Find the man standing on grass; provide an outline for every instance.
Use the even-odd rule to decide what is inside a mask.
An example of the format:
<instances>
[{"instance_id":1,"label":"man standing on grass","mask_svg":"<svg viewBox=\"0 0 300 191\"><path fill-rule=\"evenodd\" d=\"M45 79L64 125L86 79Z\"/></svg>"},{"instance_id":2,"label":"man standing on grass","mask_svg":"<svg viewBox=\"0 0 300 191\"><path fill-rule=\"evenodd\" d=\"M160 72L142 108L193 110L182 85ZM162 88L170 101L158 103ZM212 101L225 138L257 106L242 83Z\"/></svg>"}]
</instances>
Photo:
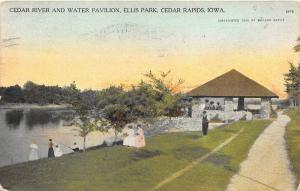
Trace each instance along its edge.
<instances>
[{"instance_id":1,"label":"man standing on grass","mask_svg":"<svg viewBox=\"0 0 300 191\"><path fill-rule=\"evenodd\" d=\"M208 131L208 127L209 123L207 113L206 111L203 112L202 121L202 132L204 136L206 136Z\"/></svg>"},{"instance_id":2,"label":"man standing on grass","mask_svg":"<svg viewBox=\"0 0 300 191\"><path fill-rule=\"evenodd\" d=\"M52 158L55 157L54 152L52 139L49 139L49 143L48 154L48 158Z\"/></svg>"}]
</instances>

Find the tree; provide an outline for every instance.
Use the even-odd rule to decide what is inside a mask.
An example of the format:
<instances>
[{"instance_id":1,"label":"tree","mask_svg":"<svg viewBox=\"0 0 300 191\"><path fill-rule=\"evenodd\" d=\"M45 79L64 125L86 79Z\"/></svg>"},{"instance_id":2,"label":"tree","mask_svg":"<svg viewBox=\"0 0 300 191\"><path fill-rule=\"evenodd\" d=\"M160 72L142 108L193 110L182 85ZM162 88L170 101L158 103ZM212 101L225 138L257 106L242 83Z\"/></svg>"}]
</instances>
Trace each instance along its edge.
<instances>
[{"instance_id":1,"label":"tree","mask_svg":"<svg viewBox=\"0 0 300 191\"><path fill-rule=\"evenodd\" d=\"M96 100L97 104L97 108L101 110L102 109L106 106L110 104L119 104L122 99L124 98L125 92L123 89L123 87L121 86L115 87L117 86L109 86L111 87L102 90L97 93Z\"/></svg>"},{"instance_id":2,"label":"tree","mask_svg":"<svg viewBox=\"0 0 300 191\"><path fill-rule=\"evenodd\" d=\"M11 86L6 88L3 93L2 98L3 102L12 103L23 103L24 101L24 97L21 87L18 85L14 85L16 86Z\"/></svg>"},{"instance_id":3,"label":"tree","mask_svg":"<svg viewBox=\"0 0 300 191\"><path fill-rule=\"evenodd\" d=\"M124 98L122 99L122 103L126 105L130 110L130 111L134 117L135 116L141 120L144 119L148 118L152 118L157 115L157 111L156 104L157 100L156 99L156 93L151 85L147 84L142 81L136 86L133 86L133 88L125 94Z\"/></svg>"},{"instance_id":4,"label":"tree","mask_svg":"<svg viewBox=\"0 0 300 191\"><path fill-rule=\"evenodd\" d=\"M31 81L27 81L23 86L23 90L25 102L28 103L47 104L57 104L64 103L63 91L64 91L61 87L57 86L52 86L40 85L35 83ZM70 96L65 96L68 97Z\"/></svg>"},{"instance_id":5,"label":"tree","mask_svg":"<svg viewBox=\"0 0 300 191\"><path fill-rule=\"evenodd\" d=\"M290 61L290 68L288 73L284 74L284 78L285 82L286 91L288 94L289 98L292 102L294 106L298 106L300 110L300 62L297 67L292 63ZM300 37L299 36L297 40L298 44L294 47L295 52L300 52Z\"/></svg>"},{"instance_id":6,"label":"tree","mask_svg":"<svg viewBox=\"0 0 300 191\"><path fill-rule=\"evenodd\" d=\"M171 78L169 78L170 71L166 72L161 72L159 76L155 75L150 71L147 73L143 75L148 79L148 83L156 93L157 103L156 101L156 106L158 114L159 115L167 116L171 118L171 117L175 117L183 115L183 111L182 110L187 107L189 107L189 104L183 100L186 100L184 95L180 92L180 87L184 82L184 81L180 79L175 83L173 83Z\"/></svg>"},{"instance_id":7,"label":"tree","mask_svg":"<svg viewBox=\"0 0 300 191\"><path fill-rule=\"evenodd\" d=\"M183 114L182 110L185 106L182 98L185 97L178 90L183 81L181 80L174 84L167 78L170 72L164 73L163 72L158 76L154 75L151 71L143 76L145 76L147 81L142 81L131 89L125 92L122 87L110 87L99 92L98 97L98 102L97 106L99 111L102 115L111 125L111 126L115 131L115 136L128 124L133 122L140 121L149 122L149 119L153 119L159 116L165 116L172 117L179 116Z\"/></svg>"},{"instance_id":8,"label":"tree","mask_svg":"<svg viewBox=\"0 0 300 191\"><path fill-rule=\"evenodd\" d=\"M23 85L23 89L25 101L27 103L38 103L42 102L40 100L41 96L40 94L39 85L32 82L32 81L28 81Z\"/></svg>"},{"instance_id":9,"label":"tree","mask_svg":"<svg viewBox=\"0 0 300 191\"><path fill-rule=\"evenodd\" d=\"M98 108L103 115L104 118L111 124L111 128L113 128L115 133L115 137L117 138L118 133L122 131L125 126L130 123L151 118L157 116L156 105L155 94L151 86L142 82L137 85L138 86L133 86L131 90L125 92L122 87L110 87L101 91L99 97Z\"/></svg>"},{"instance_id":10,"label":"tree","mask_svg":"<svg viewBox=\"0 0 300 191\"><path fill-rule=\"evenodd\" d=\"M3 99L2 98L4 93L6 89L6 87L0 87L0 105L3 101Z\"/></svg>"},{"instance_id":11,"label":"tree","mask_svg":"<svg viewBox=\"0 0 300 191\"><path fill-rule=\"evenodd\" d=\"M76 129L81 137L83 138L83 149L84 153L86 149L86 138L88 134L94 131L108 132L108 124L106 121L88 117L86 117L83 115L80 116L78 116L75 120L75 126L79 128L77 129Z\"/></svg>"},{"instance_id":12,"label":"tree","mask_svg":"<svg viewBox=\"0 0 300 191\"><path fill-rule=\"evenodd\" d=\"M285 85L286 87L286 92L288 93L289 97L292 101L294 106L299 106L300 108L300 64L297 65L299 66L296 66L292 63L290 61L290 68L288 73L284 74Z\"/></svg>"},{"instance_id":13,"label":"tree","mask_svg":"<svg viewBox=\"0 0 300 191\"><path fill-rule=\"evenodd\" d=\"M92 90L85 90L79 94L80 98L80 99L83 103L84 104L88 107L88 109L92 110L96 106L97 102L97 92Z\"/></svg>"},{"instance_id":14,"label":"tree","mask_svg":"<svg viewBox=\"0 0 300 191\"><path fill-rule=\"evenodd\" d=\"M129 108L125 105L117 104L110 104L106 106L105 106L104 110L103 108L104 118L108 120L111 126L112 129L113 127L115 134L115 138L117 138L118 133L122 131L126 124L133 122L133 121L137 119L135 117L131 115Z\"/></svg>"},{"instance_id":15,"label":"tree","mask_svg":"<svg viewBox=\"0 0 300 191\"><path fill-rule=\"evenodd\" d=\"M76 127L78 127L77 131L79 132L79 137L80 135L83 139L83 151L85 151L86 147L86 138L88 134L96 130L100 131L102 132L107 131L107 124L105 120L100 119L98 115L95 115L94 108L95 110L95 108L91 106L87 99L90 96L86 96L86 94L81 94L80 90L77 87L75 82L72 82L66 89L70 96L68 100L71 105L72 105L74 110L75 110L76 116L74 120L74 123Z\"/></svg>"}]
</instances>

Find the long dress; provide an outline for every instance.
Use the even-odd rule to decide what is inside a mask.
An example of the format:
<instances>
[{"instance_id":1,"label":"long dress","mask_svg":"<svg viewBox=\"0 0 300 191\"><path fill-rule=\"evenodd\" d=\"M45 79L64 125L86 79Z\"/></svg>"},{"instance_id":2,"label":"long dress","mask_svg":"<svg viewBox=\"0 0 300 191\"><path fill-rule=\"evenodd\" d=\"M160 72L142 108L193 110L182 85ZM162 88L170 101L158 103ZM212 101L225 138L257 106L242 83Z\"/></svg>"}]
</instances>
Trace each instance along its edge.
<instances>
[{"instance_id":1,"label":"long dress","mask_svg":"<svg viewBox=\"0 0 300 191\"><path fill-rule=\"evenodd\" d=\"M205 113L205 115L203 115L202 120L202 131L203 135L207 135L208 128L209 122L208 117Z\"/></svg>"},{"instance_id":2,"label":"long dress","mask_svg":"<svg viewBox=\"0 0 300 191\"><path fill-rule=\"evenodd\" d=\"M30 146L29 159L30 161L34 160L38 160L39 159L38 150L38 146L36 144L32 143Z\"/></svg>"},{"instance_id":3,"label":"long dress","mask_svg":"<svg viewBox=\"0 0 300 191\"><path fill-rule=\"evenodd\" d=\"M0 185L0 191L8 191L8 190L3 188L1 184Z\"/></svg>"},{"instance_id":4,"label":"long dress","mask_svg":"<svg viewBox=\"0 0 300 191\"><path fill-rule=\"evenodd\" d=\"M146 143L145 142L144 132L142 128L138 128L137 133L136 131L135 142L135 147L139 148L144 147L145 147Z\"/></svg>"},{"instance_id":5,"label":"long dress","mask_svg":"<svg viewBox=\"0 0 300 191\"><path fill-rule=\"evenodd\" d=\"M57 147L54 149L54 153L55 157L59 157L63 155L63 153L60 148L61 147Z\"/></svg>"},{"instance_id":6,"label":"long dress","mask_svg":"<svg viewBox=\"0 0 300 191\"><path fill-rule=\"evenodd\" d=\"M123 141L123 145L132 147L135 146L135 134L134 129L128 129L127 134L128 136L125 137Z\"/></svg>"}]
</instances>

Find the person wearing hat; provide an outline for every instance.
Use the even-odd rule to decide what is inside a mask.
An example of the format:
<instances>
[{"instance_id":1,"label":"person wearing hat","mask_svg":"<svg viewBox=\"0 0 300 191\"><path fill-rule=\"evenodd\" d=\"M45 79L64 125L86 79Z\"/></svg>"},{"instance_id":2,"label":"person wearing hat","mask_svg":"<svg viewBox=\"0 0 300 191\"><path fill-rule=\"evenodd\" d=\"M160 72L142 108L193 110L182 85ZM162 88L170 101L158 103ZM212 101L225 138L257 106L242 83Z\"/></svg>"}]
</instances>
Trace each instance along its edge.
<instances>
[{"instance_id":1,"label":"person wearing hat","mask_svg":"<svg viewBox=\"0 0 300 191\"><path fill-rule=\"evenodd\" d=\"M208 132L208 128L209 122L208 118L207 113L206 111L203 112L202 121L202 132L204 136L206 136Z\"/></svg>"}]
</instances>

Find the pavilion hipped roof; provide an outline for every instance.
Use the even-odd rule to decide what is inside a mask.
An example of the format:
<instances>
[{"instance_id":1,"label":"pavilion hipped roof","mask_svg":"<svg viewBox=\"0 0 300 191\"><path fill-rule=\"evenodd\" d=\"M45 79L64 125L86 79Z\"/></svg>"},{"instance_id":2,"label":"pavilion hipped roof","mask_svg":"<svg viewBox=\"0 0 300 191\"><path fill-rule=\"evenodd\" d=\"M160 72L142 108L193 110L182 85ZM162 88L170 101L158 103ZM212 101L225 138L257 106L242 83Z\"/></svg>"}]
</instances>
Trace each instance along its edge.
<instances>
[{"instance_id":1,"label":"pavilion hipped roof","mask_svg":"<svg viewBox=\"0 0 300 191\"><path fill-rule=\"evenodd\" d=\"M190 97L239 97L260 98L264 97L273 98L279 98L276 94L266 88L255 81L249 78L236 70L232 70L223 74L194 89L187 93Z\"/></svg>"}]
</instances>

